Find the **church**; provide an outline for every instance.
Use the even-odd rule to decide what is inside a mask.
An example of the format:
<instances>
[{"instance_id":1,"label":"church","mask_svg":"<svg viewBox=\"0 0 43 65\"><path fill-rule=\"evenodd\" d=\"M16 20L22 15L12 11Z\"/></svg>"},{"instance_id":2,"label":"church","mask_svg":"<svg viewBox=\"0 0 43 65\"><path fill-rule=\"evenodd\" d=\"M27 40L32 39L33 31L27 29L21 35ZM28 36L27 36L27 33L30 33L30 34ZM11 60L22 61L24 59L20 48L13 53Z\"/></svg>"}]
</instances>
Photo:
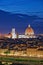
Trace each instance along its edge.
<instances>
[{"instance_id":1,"label":"church","mask_svg":"<svg viewBox=\"0 0 43 65\"><path fill-rule=\"evenodd\" d=\"M19 38L35 38L36 37L33 29L29 24L24 33L25 34L16 34L15 28L13 28L11 33L12 35L12 39Z\"/></svg>"}]
</instances>

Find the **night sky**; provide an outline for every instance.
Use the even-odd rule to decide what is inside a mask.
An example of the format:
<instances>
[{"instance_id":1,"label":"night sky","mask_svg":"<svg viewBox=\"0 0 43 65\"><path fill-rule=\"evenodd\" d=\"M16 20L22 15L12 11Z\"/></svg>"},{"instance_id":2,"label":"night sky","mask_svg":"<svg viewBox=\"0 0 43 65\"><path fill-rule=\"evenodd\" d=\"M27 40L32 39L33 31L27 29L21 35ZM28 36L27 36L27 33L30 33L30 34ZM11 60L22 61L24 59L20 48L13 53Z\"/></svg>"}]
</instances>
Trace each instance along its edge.
<instances>
[{"instance_id":1,"label":"night sky","mask_svg":"<svg viewBox=\"0 0 43 65\"><path fill-rule=\"evenodd\" d=\"M0 9L3 10L11 12L15 12L13 13L17 12L22 13L35 12L43 12L43 0L0 0Z\"/></svg>"},{"instance_id":2,"label":"night sky","mask_svg":"<svg viewBox=\"0 0 43 65\"><path fill-rule=\"evenodd\" d=\"M17 13L15 14L19 13L28 15L32 16L30 15L36 15L42 18L43 18L43 0L0 0L0 10L2 10L6 12L10 12L14 14ZM18 23L18 26L14 25L16 26L13 25L15 24L13 20L13 23L11 20L11 23L9 22L10 20L5 22L4 23L5 19L3 22L3 18L1 21L0 19L0 32L4 33L8 33L7 32L11 31L11 29L12 27L16 27L18 32L18 29L20 32L19 27L20 27ZM26 24L24 25L23 26L23 27L21 25L21 31L22 29L24 26L26 28L27 25ZM30 23L27 22L28 25ZM32 24L33 28L35 25L33 26ZM1 19L1 16L0 18ZM6 23L7 23L7 24L6 25ZM21 23L20 22L20 24L21 24ZM42 24L42 26L43 26L43 25ZM18 28L17 29L17 27L18 27ZM6 29L7 29L7 30L6 31Z\"/></svg>"}]
</instances>

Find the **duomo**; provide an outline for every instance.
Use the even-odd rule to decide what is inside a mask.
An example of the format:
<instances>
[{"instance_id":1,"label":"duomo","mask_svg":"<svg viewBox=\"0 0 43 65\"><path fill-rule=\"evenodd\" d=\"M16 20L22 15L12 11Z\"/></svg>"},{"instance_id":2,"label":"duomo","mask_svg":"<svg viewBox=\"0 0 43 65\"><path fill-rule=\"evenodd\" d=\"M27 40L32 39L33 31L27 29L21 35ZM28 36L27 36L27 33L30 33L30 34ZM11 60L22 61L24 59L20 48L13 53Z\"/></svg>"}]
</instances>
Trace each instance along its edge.
<instances>
[{"instance_id":1,"label":"duomo","mask_svg":"<svg viewBox=\"0 0 43 65\"><path fill-rule=\"evenodd\" d=\"M13 27L11 33L3 35L5 36L3 37L13 38L11 39L22 38L36 38L36 37L35 33L33 29L30 25L30 23L25 30L24 34L18 34L16 33L16 29L14 28Z\"/></svg>"},{"instance_id":2,"label":"duomo","mask_svg":"<svg viewBox=\"0 0 43 65\"><path fill-rule=\"evenodd\" d=\"M12 29L12 34L11 34L13 39L18 38L35 38L36 37L33 29L29 24L28 26L25 30L24 34L16 34L15 28Z\"/></svg>"}]
</instances>

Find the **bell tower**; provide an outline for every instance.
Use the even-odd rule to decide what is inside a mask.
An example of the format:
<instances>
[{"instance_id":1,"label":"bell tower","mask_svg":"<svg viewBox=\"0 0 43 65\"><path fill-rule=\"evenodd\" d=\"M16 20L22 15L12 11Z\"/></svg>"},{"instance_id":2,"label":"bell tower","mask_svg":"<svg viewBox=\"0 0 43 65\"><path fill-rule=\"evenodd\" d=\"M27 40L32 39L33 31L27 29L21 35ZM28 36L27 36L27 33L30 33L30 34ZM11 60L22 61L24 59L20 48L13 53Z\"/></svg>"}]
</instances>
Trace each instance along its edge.
<instances>
[{"instance_id":1,"label":"bell tower","mask_svg":"<svg viewBox=\"0 0 43 65\"><path fill-rule=\"evenodd\" d=\"M15 28L12 28L12 39L15 39L16 37L16 35Z\"/></svg>"}]
</instances>

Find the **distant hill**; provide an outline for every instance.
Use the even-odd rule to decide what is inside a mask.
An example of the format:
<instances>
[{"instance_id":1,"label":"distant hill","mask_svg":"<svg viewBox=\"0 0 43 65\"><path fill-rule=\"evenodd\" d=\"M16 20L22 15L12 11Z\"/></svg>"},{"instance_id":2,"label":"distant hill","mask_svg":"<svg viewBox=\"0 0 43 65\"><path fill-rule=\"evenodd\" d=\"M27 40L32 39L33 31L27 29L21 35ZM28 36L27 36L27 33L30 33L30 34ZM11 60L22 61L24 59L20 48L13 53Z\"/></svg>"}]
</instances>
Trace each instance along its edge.
<instances>
[{"instance_id":1,"label":"distant hill","mask_svg":"<svg viewBox=\"0 0 43 65\"><path fill-rule=\"evenodd\" d=\"M29 23L31 26L31 28L32 26L35 31L35 33L43 33L43 18L41 18L35 15L31 15L31 16L26 14L14 13L8 12L1 10L0 11L0 32L4 32L2 33L6 32L4 33L9 32L10 32L12 27L15 27L17 32L20 33L24 33L25 30Z\"/></svg>"}]
</instances>

